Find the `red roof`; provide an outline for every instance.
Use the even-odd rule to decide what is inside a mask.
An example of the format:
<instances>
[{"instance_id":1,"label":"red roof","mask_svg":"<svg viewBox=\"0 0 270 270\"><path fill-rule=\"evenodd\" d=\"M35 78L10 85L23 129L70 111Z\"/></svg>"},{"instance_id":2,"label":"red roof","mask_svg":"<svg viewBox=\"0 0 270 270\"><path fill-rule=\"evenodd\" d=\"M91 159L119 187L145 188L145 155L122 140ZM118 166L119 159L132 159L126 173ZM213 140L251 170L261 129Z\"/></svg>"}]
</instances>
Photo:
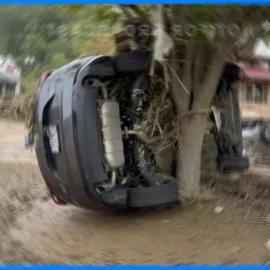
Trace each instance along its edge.
<instances>
[{"instance_id":1,"label":"red roof","mask_svg":"<svg viewBox=\"0 0 270 270\"><path fill-rule=\"evenodd\" d=\"M270 59L270 57L269 56L265 56L252 54L248 54L244 55L237 55L236 59L237 57L240 60L264 60L269 61Z\"/></svg>"},{"instance_id":2,"label":"red roof","mask_svg":"<svg viewBox=\"0 0 270 270\"><path fill-rule=\"evenodd\" d=\"M269 82L270 82L270 72L265 71L256 69L246 68L241 67L241 69L243 73L243 79L245 79L251 81Z\"/></svg>"},{"instance_id":3,"label":"red roof","mask_svg":"<svg viewBox=\"0 0 270 270\"><path fill-rule=\"evenodd\" d=\"M247 60L263 60L270 61L270 58L268 57L259 56L255 55L241 55L243 56L238 56L238 61L234 61L235 64L241 69L242 73L242 79L245 80L257 82L270 82L270 71L266 71L266 70L256 67L252 67L248 66L244 63L246 59ZM240 61L243 60L244 62Z\"/></svg>"}]
</instances>

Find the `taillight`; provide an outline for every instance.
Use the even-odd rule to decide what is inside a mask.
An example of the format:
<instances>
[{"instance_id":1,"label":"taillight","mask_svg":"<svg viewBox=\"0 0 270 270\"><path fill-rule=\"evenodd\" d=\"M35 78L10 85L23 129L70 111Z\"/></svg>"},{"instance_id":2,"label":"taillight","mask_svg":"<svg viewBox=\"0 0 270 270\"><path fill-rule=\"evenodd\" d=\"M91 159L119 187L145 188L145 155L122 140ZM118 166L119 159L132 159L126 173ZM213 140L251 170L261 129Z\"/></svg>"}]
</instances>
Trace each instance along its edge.
<instances>
[{"instance_id":1,"label":"taillight","mask_svg":"<svg viewBox=\"0 0 270 270\"><path fill-rule=\"evenodd\" d=\"M58 198L56 195L52 194L51 195L51 196L53 200L55 203L55 204L60 205L65 205L68 204L64 201Z\"/></svg>"},{"instance_id":2,"label":"taillight","mask_svg":"<svg viewBox=\"0 0 270 270\"><path fill-rule=\"evenodd\" d=\"M53 72L44 72L41 77L39 84L38 91L37 89L37 94L39 94L41 90L42 86L42 85L47 79L51 74Z\"/></svg>"},{"instance_id":3,"label":"taillight","mask_svg":"<svg viewBox=\"0 0 270 270\"><path fill-rule=\"evenodd\" d=\"M55 203L55 204L60 205L66 205L67 203L61 199L58 198L53 192L49 184L47 183L46 182L47 186L47 187L51 196L51 197Z\"/></svg>"},{"instance_id":4,"label":"taillight","mask_svg":"<svg viewBox=\"0 0 270 270\"><path fill-rule=\"evenodd\" d=\"M52 72L44 72L42 76L43 80L43 82L50 76Z\"/></svg>"}]
</instances>

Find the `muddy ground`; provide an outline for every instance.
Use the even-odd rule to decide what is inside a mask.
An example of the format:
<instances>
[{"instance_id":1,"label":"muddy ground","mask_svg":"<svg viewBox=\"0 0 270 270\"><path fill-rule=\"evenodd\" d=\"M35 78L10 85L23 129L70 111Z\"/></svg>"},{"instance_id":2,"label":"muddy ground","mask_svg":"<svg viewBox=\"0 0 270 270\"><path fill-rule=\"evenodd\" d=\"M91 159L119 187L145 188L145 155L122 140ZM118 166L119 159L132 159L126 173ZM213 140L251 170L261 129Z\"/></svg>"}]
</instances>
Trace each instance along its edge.
<instances>
[{"instance_id":1,"label":"muddy ground","mask_svg":"<svg viewBox=\"0 0 270 270\"><path fill-rule=\"evenodd\" d=\"M35 154L24 151L24 129L22 124L0 120L0 127L1 136L0 145L0 262L4 264L79 264L102 265L172 265L195 264L268 264L270 260L270 252L265 245L270 237L270 207L266 203L258 205L258 200L242 199L220 195L218 199L205 203L198 204L189 209L176 208L168 210L163 209L141 213L119 214L115 215L98 213L84 210L69 206L57 206L50 201L35 160ZM218 206L225 207L219 214L213 210Z\"/></svg>"}]
</instances>

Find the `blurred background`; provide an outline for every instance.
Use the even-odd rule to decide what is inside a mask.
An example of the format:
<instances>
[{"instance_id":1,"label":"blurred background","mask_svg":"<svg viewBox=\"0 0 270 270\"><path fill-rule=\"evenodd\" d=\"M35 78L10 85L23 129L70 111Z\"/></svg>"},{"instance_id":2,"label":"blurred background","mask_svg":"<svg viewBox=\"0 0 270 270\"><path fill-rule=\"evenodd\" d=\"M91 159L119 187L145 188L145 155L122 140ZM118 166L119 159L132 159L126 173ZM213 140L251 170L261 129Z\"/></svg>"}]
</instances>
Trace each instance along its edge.
<instances>
[{"instance_id":1,"label":"blurred background","mask_svg":"<svg viewBox=\"0 0 270 270\"><path fill-rule=\"evenodd\" d=\"M240 105L243 119L247 124L243 126L245 152L252 157L252 162L257 164L239 180L239 175L232 176L230 184L222 178L217 181L214 177L210 188L205 190L204 202L187 209L161 209L123 215L95 213L70 206L62 207L57 206L51 201L38 167L34 153L24 148L24 135L28 132L24 125L31 126L30 117L38 86L39 78L44 71L56 69L79 57L98 54L114 54L115 50L113 34L121 28L118 11L114 6L103 5L79 6L0 6L0 195L0 264L36 264L143 265L233 264L261 264L268 265L270 261L269 225L270 221L269 185L261 184L270 182L269 152L265 145L258 146L262 118L270 119L269 93L270 89L270 48L264 41L259 40L249 52L238 60L245 76L239 88ZM256 70L264 67L267 62L268 75L262 78ZM212 196L211 188L218 190L219 197ZM211 147L212 140L205 146L208 154Z\"/></svg>"},{"instance_id":2,"label":"blurred background","mask_svg":"<svg viewBox=\"0 0 270 270\"><path fill-rule=\"evenodd\" d=\"M22 83L21 92L35 91L37 86L37 81L44 70L55 69L77 58L91 54L113 53L114 49L112 32L116 29L117 25L114 20L113 11L113 7L108 8L105 6L97 8L95 5L81 7L71 6L67 7L61 6L0 6L1 28L1 32L0 53L4 56L11 55L22 72Z\"/></svg>"}]
</instances>

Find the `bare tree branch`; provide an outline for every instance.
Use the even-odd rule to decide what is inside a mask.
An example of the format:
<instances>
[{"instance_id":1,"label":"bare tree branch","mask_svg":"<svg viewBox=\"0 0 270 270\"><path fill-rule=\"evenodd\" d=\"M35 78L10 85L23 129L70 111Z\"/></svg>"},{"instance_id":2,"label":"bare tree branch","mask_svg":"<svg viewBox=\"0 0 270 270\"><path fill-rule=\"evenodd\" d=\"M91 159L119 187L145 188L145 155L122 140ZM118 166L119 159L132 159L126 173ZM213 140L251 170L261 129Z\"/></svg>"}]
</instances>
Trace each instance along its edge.
<instances>
[{"instance_id":1,"label":"bare tree branch","mask_svg":"<svg viewBox=\"0 0 270 270\"><path fill-rule=\"evenodd\" d=\"M147 24L152 25L151 21L148 19L148 15L143 11L136 5L124 5L133 11Z\"/></svg>"},{"instance_id":2,"label":"bare tree branch","mask_svg":"<svg viewBox=\"0 0 270 270\"><path fill-rule=\"evenodd\" d=\"M173 98L176 108L178 115L179 116L188 111L189 107L190 97L190 95L188 95L183 87L179 82L179 78L178 77L176 77L180 75L178 62L176 52L177 51L173 50L170 57L170 63L174 72L170 72L171 90ZM188 86L184 85L184 87L188 90L189 84Z\"/></svg>"},{"instance_id":3,"label":"bare tree branch","mask_svg":"<svg viewBox=\"0 0 270 270\"><path fill-rule=\"evenodd\" d=\"M194 100L193 110L201 109L210 106L211 102L217 87L219 81L222 74L224 65L230 54L235 44L235 40L231 40L226 43L224 42L217 45L217 47L212 49L211 55L211 59L209 59L210 65L208 71L205 75L205 79L202 85L201 91L198 94Z\"/></svg>"},{"instance_id":4,"label":"bare tree branch","mask_svg":"<svg viewBox=\"0 0 270 270\"><path fill-rule=\"evenodd\" d=\"M125 15L128 19L129 20L130 20L134 17L132 15L125 6L121 5L117 5L119 6L121 10Z\"/></svg>"},{"instance_id":5,"label":"bare tree branch","mask_svg":"<svg viewBox=\"0 0 270 270\"><path fill-rule=\"evenodd\" d=\"M185 62L184 69L181 75L182 80L187 89L191 92L192 80L192 64L194 49L195 47L193 42L190 42L186 44L185 55L185 59L184 57Z\"/></svg>"},{"instance_id":6,"label":"bare tree branch","mask_svg":"<svg viewBox=\"0 0 270 270\"><path fill-rule=\"evenodd\" d=\"M201 45L197 47L194 54L194 58L193 61L194 65L193 84L194 98L196 98L196 92L198 92L201 86L201 81L204 68L204 64L203 64L205 61L204 56L205 50L204 52L204 47L205 46Z\"/></svg>"}]
</instances>

